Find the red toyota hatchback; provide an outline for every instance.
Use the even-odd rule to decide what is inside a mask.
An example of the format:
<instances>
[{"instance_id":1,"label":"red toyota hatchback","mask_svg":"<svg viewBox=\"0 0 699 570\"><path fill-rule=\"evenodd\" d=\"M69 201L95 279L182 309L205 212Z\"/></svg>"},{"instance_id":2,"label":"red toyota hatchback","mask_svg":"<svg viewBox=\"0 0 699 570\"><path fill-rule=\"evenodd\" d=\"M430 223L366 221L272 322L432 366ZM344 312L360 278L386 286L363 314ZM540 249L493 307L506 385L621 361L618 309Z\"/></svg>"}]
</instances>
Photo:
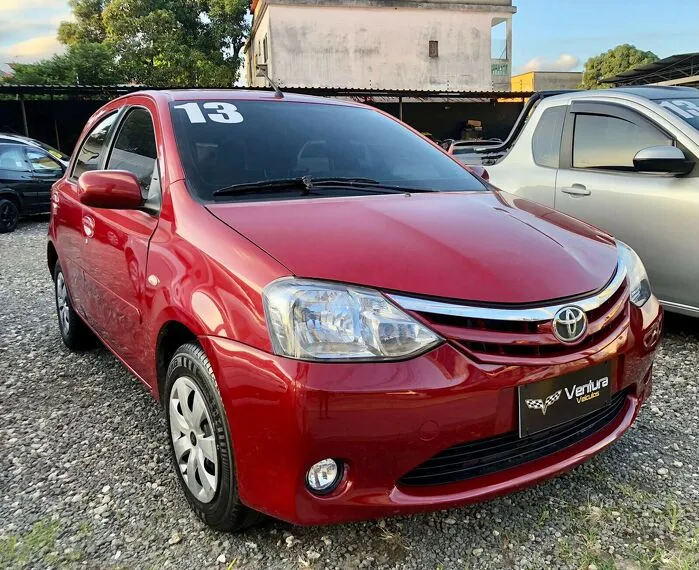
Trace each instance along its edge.
<instances>
[{"instance_id":1,"label":"red toyota hatchback","mask_svg":"<svg viewBox=\"0 0 699 570\"><path fill-rule=\"evenodd\" d=\"M108 103L88 122L65 176L53 187L47 263L54 278L60 333L69 349L85 348L96 335L163 403L170 435L173 465L190 505L207 524L220 529L242 529L263 513L298 524L330 523L456 506L510 492L572 468L605 448L629 428L650 392L653 355L661 333L662 313L638 256L628 247L593 227L539 205L487 187L442 150L390 116L358 104L265 92L178 91L135 93Z\"/></svg>"}]
</instances>

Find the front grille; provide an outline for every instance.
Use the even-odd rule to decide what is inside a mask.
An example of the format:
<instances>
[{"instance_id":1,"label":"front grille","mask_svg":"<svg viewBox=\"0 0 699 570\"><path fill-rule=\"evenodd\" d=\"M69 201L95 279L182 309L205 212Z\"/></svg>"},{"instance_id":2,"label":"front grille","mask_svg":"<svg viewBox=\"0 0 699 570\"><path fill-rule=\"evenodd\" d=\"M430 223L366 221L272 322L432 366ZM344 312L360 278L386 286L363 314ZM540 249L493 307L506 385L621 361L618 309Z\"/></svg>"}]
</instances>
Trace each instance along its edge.
<instances>
[{"instance_id":1,"label":"front grille","mask_svg":"<svg viewBox=\"0 0 699 570\"><path fill-rule=\"evenodd\" d=\"M516 432L454 446L441 452L402 477L398 483L407 486L430 486L458 482L486 475L524 464L536 460L567 448L594 434L612 422L623 410L628 391L621 391L613 396L609 405L597 411L577 419L536 434L520 438Z\"/></svg>"},{"instance_id":2,"label":"front grille","mask_svg":"<svg viewBox=\"0 0 699 570\"><path fill-rule=\"evenodd\" d=\"M543 361L554 358L568 359L579 358L582 352L596 350L614 339L629 322L629 293L626 278L612 295L600 305L586 312L588 323L588 331L581 341L571 344L562 343L554 336L551 319L537 321L515 320L499 320L450 315L418 310L411 313L478 362L501 364L539 364ZM577 304L573 299L571 305Z\"/></svg>"}]
</instances>

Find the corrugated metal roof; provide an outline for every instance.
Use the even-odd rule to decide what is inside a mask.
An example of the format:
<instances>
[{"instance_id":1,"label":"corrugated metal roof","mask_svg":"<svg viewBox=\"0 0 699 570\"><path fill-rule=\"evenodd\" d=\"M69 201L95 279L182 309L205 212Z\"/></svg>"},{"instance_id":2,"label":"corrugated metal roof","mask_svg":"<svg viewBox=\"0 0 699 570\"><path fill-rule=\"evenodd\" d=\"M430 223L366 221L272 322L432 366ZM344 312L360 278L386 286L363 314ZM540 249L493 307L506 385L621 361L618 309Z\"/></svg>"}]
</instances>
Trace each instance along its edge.
<instances>
[{"instance_id":1,"label":"corrugated metal roof","mask_svg":"<svg viewBox=\"0 0 699 570\"><path fill-rule=\"evenodd\" d=\"M646 64L602 80L603 83L611 83L621 85L640 85L699 75L699 52L695 52L675 55Z\"/></svg>"},{"instance_id":2,"label":"corrugated metal roof","mask_svg":"<svg viewBox=\"0 0 699 570\"><path fill-rule=\"evenodd\" d=\"M526 92L506 90L479 91L441 90L432 90L418 89L410 90L358 88L346 87L316 87L280 86L283 91L313 95L326 96L377 97L443 98L464 99L486 99L519 98L532 96L532 92ZM144 85L29 85L0 83L0 93L15 95L63 95L82 96L93 95L116 96L136 91L145 90L202 89L198 87L152 87ZM247 88L247 89L268 91L270 88ZM231 88L231 90L238 90L242 88Z\"/></svg>"}]
</instances>

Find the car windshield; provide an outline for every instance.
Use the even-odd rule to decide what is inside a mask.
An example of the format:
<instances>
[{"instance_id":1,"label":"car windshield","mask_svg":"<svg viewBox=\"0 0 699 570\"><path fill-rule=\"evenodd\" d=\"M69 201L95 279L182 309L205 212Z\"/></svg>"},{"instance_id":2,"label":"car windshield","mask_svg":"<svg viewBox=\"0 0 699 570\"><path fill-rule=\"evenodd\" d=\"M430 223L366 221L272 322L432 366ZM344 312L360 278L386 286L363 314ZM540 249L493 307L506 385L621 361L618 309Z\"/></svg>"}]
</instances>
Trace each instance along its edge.
<instances>
[{"instance_id":1,"label":"car windshield","mask_svg":"<svg viewBox=\"0 0 699 570\"><path fill-rule=\"evenodd\" d=\"M664 99L655 101L660 105L699 131L699 98L684 98L682 99Z\"/></svg>"},{"instance_id":2,"label":"car windshield","mask_svg":"<svg viewBox=\"0 0 699 570\"><path fill-rule=\"evenodd\" d=\"M211 200L215 191L235 185L302 177L339 179L360 178L395 187L449 191L485 191L485 186L480 181L434 146L390 118L370 109L345 105L284 101L198 100L171 102L171 111L177 143L190 188L200 199ZM216 199L249 200L254 193L218 194ZM347 186L347 194L361 192L360 187ZM297 194L283 193L284 199Z\"/></svg>"}]
</instances>

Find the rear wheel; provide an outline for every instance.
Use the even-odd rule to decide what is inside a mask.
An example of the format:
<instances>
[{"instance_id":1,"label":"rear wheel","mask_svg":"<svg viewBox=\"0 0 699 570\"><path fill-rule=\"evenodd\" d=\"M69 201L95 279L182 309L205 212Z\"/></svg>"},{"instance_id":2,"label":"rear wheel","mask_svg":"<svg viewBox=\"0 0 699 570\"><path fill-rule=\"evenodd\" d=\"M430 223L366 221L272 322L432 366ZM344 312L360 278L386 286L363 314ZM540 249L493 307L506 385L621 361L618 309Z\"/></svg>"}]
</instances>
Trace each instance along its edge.
<instances>
[{"instance_id":1,"label":"rear wheel","mask_svg":"<svg viewBox=\"0 0 699 570\"><path fill-rule=\"evenodd\" d=\"M219 530L237 531L242 530L262 520L264 516L242 504L238 495L234 461L230 434L222 402L210 363L201 347L194 343L187 343L179 348L170 363L167 373L165 389L165 408L170 434L171 454L175 470L190 506L207 525Z\"/></svg>"},{"instance_id":2,"label":"rear wheel","mask_svg":"<svg viewBox=\"0 0 699 570\"><path fill-rule=\"evenodd\" d=\"M59 330L64 343L69 349L74 351L85 350L94 347L95 343L95 338L92 332L73 309L64 274L59 262L57 262L54 269L54 278L56 306L58 317Z\"/></svg>"},{"instance_id":3,"label":"rear wheel","mask_svg":"<svg viewBox=\"0 0 699 570\"><path fill-rule=\"evenodd\" d=\"M14 231L18 225L19 217L19 209L17 205L13 200L5 199L0 199L0 233L8 233Z\"/></svg>"}]
</instances>

